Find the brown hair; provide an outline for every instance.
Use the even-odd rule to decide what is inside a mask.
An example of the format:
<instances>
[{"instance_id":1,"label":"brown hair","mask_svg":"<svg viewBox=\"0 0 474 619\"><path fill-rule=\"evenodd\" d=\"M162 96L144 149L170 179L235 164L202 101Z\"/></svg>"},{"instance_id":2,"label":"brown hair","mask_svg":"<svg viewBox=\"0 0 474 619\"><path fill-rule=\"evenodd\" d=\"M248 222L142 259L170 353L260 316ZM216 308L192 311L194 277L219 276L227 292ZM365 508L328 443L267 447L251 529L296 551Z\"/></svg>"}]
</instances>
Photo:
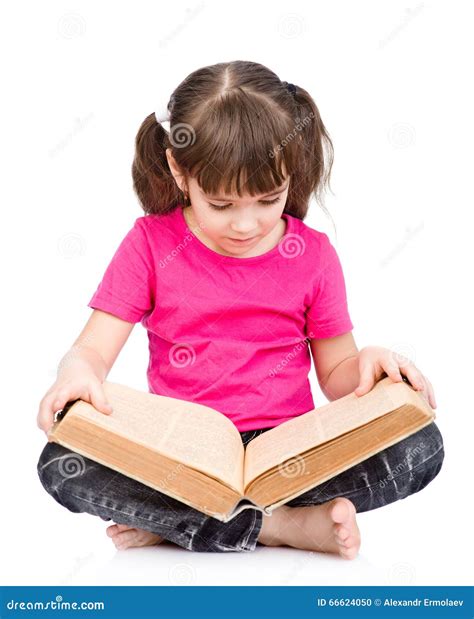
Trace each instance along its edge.
<instances>
[{"instance_id":1,"label":"brown hair","mask_svg":"<svg viewBox=\"0 0 474 619\"><path fill-rule=\"evenodd\" d=\"M166 148L170 149L185 179L192 175L206 194L219 194L256 195L270 192L283 184L286 174L291 176L287 202L284 211L300 219L306 216L311 196L324 208L323 193L329 182L333 159L333 145L321 119L317 106L307 91L300 87L290 88L273 72L261 64L245 61L235 61L216 64L198 69L186 77L173 92L167 106L170 120L170 132L166 131L153 113L146 117L139 129L135 142L136 149L132 167L133 187L146 214L162 214L170 212L186 201L171 172L166 156Z\"/></svg>"}]
</instances>

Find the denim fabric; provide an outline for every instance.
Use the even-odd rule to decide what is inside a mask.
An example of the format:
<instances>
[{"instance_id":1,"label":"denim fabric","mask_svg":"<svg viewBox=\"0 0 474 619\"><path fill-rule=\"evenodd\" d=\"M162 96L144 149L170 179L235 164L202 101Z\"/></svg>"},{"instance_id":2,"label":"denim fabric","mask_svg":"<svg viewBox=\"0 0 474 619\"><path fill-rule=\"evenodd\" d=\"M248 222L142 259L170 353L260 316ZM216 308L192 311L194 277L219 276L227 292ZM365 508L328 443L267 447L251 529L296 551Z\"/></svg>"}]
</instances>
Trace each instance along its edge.
<instances>
[{"instance_id":1,"label":"denim fabric","mask_svg":"<svg viewBox=\"0 0 474 619\"><path fill-rule=\"evenodd\" d=\"M150 531L183 548L199 552L247 552L255 550L264 515L257 510L247 509L225 524L137 481L55 443L48 442L41 453L37 466L37 471L43 487L60 504L72 512L85 512L109 520ZM437 425L433 422L411 436L369 458L287 503L291 507L321 504L342 495L353 502L358 512L373 510L422 490L439 473L444 457L443 440ZM270 428L240 432L243 445Z\"/></svg>"}]
</instances>

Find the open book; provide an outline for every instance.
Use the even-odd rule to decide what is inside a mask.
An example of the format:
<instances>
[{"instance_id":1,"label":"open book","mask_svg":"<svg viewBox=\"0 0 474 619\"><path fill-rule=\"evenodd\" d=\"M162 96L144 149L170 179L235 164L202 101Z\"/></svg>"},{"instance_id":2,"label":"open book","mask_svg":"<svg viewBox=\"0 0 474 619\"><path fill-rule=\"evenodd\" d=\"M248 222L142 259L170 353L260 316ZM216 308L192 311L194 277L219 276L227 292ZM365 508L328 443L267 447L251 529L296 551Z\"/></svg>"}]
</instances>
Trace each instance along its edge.
<instances>
[{"instance_id":1,"label":"open book","mask_svg":"<svg viewBox=\"0 0 474 619\"><path fill-rule=\"evenodd\" d=\"M375 384L370 392L360 397L352 393L285 422L254 438L244 448L239 431L229 418L212 408L183 400L140 391L104 380L103 388L114 413L105 415L83 400L70 401L58 414L48 434L48 441L53 441L176 499L220 521L227 522L244 509L257 509L269 515L274 509L417 431L433 421L436 415L425 399L406 382L395 383L388 376Z\"/></svg>"}]
</instances>

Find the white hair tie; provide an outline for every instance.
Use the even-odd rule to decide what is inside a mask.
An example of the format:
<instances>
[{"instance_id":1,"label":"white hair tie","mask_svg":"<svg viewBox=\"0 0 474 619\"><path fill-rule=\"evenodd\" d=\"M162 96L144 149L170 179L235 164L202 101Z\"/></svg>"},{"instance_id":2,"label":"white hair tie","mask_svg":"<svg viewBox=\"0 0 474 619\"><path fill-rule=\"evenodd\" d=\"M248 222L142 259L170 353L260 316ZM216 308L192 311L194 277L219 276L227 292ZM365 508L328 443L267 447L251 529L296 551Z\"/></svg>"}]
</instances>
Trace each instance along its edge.
<instances>
[{"instance_id":1,"label":"white hair tie","mask_svg":"<svg viewBox=\"0 0 474 619\"><path fill-rule=\"evenodd\" d=\"M169 117L169 112L167 108L168 107L164 107L155 111L155 117L158 123L160 123L169 122L170 118Z\"/></svg>"}]
</instances>

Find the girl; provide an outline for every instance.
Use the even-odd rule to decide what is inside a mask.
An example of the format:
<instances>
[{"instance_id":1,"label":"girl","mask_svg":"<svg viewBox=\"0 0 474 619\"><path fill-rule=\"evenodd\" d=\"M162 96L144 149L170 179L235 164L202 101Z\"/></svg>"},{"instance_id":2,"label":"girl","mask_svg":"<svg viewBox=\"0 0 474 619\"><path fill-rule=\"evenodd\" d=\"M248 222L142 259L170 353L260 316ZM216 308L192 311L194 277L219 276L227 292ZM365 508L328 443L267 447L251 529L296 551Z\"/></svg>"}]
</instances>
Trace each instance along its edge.
<instances>
[{"instance_id":1,"label":"girl","mask_svg":"<svg viewBox=\"0 0 474 619\"><path fill-rule=\"evenodd\" d=\"M366 347L359 351L353 338L342 269L336 252L326 235L303 223L312 195L318 200L329 181L333 158L332 144L313 99L305 89L281 81L272 71L258 63L235 61L202 68L191 73L173 92L164 115L149 114L139 129L132 171L134 189L146 215L138 217L118 248L88 306L94 310L85 327L60 364L57 379L41 401L37 425L47 433L55 415L67 402L81 397L106 415L111 412L101 387L135 324L140 321L148 332L150 356L147 377L150 392L192 401L217 409L234 421L244 444L265 431L314 408L308 377L312 352L320 389L330 401L352 392L360 397L385 375L398 382L404 376L436 408L433 390L429 380L408 360L380 347ZM117 548L157 544L164 540L193 551L253 551L258 543L271 546L283 545L336 554L351 560L357 555L361 541L355 513L375 509L421 490L439 473L444 457L443 441L436 424L432 424L280 507L270 517L254 510L245 510L226 524L57 444L47 443L39 458L38 473L45 490L71 512L86 512L116 522L106 530ZM162 126L169 119L169 131Z\"/></svg>"}]
</instances>

